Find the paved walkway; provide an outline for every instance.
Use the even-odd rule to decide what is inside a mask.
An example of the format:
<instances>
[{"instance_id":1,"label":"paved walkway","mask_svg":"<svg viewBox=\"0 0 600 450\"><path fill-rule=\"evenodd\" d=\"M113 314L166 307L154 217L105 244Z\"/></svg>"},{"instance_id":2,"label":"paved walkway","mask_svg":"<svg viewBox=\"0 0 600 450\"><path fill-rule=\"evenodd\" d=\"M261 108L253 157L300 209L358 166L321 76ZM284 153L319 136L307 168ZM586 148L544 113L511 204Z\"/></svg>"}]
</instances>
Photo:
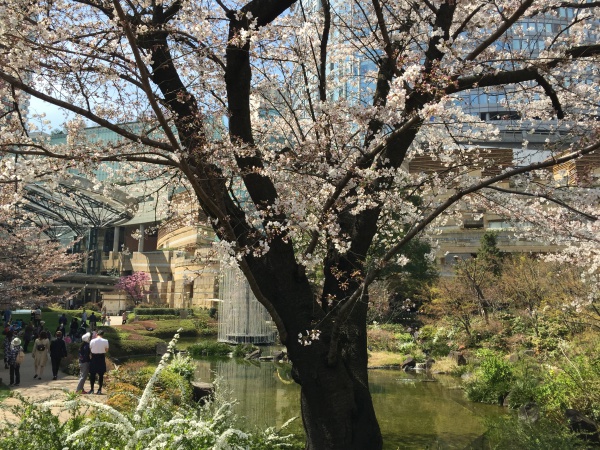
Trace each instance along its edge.
<instances>
[{"instance_id":1,"label":"paved walkway","mask_svg":"<svg viewBox=\"0 0 600 450\"><path fill-rule=\"evenodd\" d=\"M78 382L78 376L67 375L63 372L59 371L57 380L52 380L52 374L50 358L40 379L33 379L35 373L34 366L34 361L31 353L26 353L24 361L20 368L20 385L17 387L11 385L10 389L18 392L25 397L32 400L44 400L52 398L65 398L68 392L75 392ZM4 369L4 365L0 360L0 377L3 384L8 385L9 381L9 369ZM120 316L111 316L111 326L121 326L121 320ZM93 395L95 401L105 401L107 395ZM85 388L89 390L89 379L85 384ZM4 401L11 403L15 400L9 398ZM31 342L29 351L34 346Z\"/></svg>"}]
</instances>

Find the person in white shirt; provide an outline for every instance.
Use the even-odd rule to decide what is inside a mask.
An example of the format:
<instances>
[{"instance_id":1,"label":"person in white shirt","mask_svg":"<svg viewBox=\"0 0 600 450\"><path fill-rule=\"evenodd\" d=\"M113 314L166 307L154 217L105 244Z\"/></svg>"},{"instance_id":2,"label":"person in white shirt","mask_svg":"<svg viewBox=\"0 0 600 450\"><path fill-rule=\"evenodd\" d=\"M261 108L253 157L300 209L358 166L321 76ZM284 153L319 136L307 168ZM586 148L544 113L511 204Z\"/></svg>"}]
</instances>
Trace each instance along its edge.
<instances>
[{"instance_id":1,"label":"person in white shirt","mask_svg":"<svg viewBox=\"0 0 600 450\"><path fill-rule=\"evenodd\" d=\"M98 373L98 389L96 393L98 395L102 394L103 380L106 369L106 364L105 355L109 349L109 342L103 336L105 331L101 329L97 331L98 336L90 341L90 345L91 359L89 369L90 380L91 388L90 393L94 393L94 388L96 376Z\"/></svg>"}]
</instances>

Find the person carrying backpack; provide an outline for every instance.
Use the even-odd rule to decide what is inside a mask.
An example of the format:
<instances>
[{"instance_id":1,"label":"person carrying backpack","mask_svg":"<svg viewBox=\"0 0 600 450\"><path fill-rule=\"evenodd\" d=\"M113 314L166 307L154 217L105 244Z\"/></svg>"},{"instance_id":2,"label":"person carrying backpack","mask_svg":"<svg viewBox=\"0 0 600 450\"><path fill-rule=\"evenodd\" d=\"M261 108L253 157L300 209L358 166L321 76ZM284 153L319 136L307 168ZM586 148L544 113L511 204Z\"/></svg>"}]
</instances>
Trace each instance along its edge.
<instances>
[{"instance_id":1,"label":"person carrying backpack","mask_svg":"<svg viewBox=\"0 0 600 450\"><path fill-rule=\"evenodd\" d=\"M41 331L39 337L35 340L32 353L34 360L35 372L34 379L38 378L41 379L43 373L48 359L50 343L47 332L45 331Z\"/></svg>"}]
</instances>

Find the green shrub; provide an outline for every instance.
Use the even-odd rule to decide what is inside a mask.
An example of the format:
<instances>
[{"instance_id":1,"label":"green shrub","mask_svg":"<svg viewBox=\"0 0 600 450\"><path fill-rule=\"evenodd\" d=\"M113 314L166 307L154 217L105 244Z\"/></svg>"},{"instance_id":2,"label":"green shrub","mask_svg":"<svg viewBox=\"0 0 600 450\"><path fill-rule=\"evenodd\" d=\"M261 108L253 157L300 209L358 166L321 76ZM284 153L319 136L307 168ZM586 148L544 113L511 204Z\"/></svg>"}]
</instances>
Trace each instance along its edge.
<instances>
[{"instance_id":1,"label":"green shrub","mask_svg":"<svg viewBox=\"0 0 600 450\"><path fill-rule=\"evenodd\" d=\"M148 314L136 314L135 318L139 321L154 320L175 320L179 319L179 315L156 314L152 315Z\"/></svg>"},{"instance_id":2,"label":"green shrub","mask_svg":"<svg viewBox=\"0 0 600 450\"><path fill-rule=\"evenodd\" d=\"M248 354L258 349L259 348L251 344L237 344L233 349L232 353L234 357L241 358L245 357Z\"/></svg>"},{"instance_id":3,"label":"green shrub","mask_svg":"<svg viewBox=\"0 0 600 450\"><path fill-rule=\"evenodd\" d=\"M504 400L510 391L512 383L514 379L514 370L511 364L494 355L489 355L482 360L477 370L473 379L465 382L465 391L469 400L478 402L494 404L503 404Z\"/></svg>"},{"instance_id":4,"label":"green shrub","mask_svg":"<svg viewBox=\"0 0 600 450\"><path fill-rule=\"evenodd\" d=\"M193 381L196 366L190 357L182 355L181 353L176 353L173 357L169 365L167 370L171 371L181 376L188 381Z\"/></svg>"},{"instance_id":5,"label":"green shrub","mask_svg":"<svg viewBox=\"0 0 600 450\"><path fill-rule=\"evenodd\" d=\"M154 326L154 330L150 331L146 329L139 330L139 334L152 336L167 339L176 333L183 337L195 337L198 335L196 327L193 320L189 319L183 319L185 320L163 321L157 321Z\"/></svg>"},{"instance_id":6,"label":"green shrub","mask_svg":"<svg viewBox=\"0 0 600 450\"><path fill-rule=\"evenodd\" d=\"M492 450L570 450L589 448L572 433L563 425L544 419L536 423L530 423L511 416L506 416L488 422L486 436L489 440L489 444L484 448Z\"/></svg>"},{"instance_id":7,"label":"green shrub","mask_svg":"<svg viewBox=\"0 0 600 450\"><path fill-rule=\"evenodd\" d=\"M206 341L194 344L188 347L188 352L191 356L196 358L206 356L226 356L232 352L232 347L228 344L219 342Z\"/></svg>"},{"instance_id":8,"label":"green shrub","mask_svg":"<svg viewBox=\"0 0 600 450\"><path fill-rule=\"evenodd\" d=\"M167 308L145 307L136 307L133 311L137 318L140 315L148 315L157 316L162 315L175 316L179 317L182 309ZM188 314L193 316L193 310L188 309Z\"/></svg>"},{"instance_id":9,"label":"green shrub","mask_svg":"<svg viewBox=\"0 0 600 450\"><path fill-rule=\"evenodd\" d=\"M600 361L595 352L590 355L583 354L571 357L564 356L560 367L551 368L545 374L542 382L537 391L537 401L542 405L545 412L548 416L556 420L562 420L565 408L576 409L595 420L600 420Z\"/></svg>"}]
</instances>

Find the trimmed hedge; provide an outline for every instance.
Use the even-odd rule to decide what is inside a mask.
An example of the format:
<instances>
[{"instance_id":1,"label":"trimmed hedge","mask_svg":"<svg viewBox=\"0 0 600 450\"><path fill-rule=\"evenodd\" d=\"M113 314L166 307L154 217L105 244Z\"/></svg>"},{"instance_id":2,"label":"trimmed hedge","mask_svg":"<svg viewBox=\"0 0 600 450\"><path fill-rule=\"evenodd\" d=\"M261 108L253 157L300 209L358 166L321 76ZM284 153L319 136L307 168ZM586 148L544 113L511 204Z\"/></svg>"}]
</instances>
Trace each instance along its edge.
<instances>
[{"instance_id":1,"label":"trimmed hedge","mask_svg":"<svg viewBox=\"0 0 600 450\"><path fill-rule=\"evenodd\" d=\"M140 321L153 320L175 320L179 319L179 315L146 315L136 314L135 316L136 320Z\"/></svg>"},{"instance_id":2,"label":"trimmed hedge","mask_svg":"<svg viewBox=\"0 0 600 450\"><path fill-rule=\"evenodd\" d=\"M143 316L150 316L154 315L159 316L163 316L165 315L170 316L174 315L179 316L182 309L166 308L158 308L148 307L150 308L142 307L136 307L133 311L136 316L140 315ZM193 310L188 309L188 314L193 316Z\"/></svg>"}]
</instances>

